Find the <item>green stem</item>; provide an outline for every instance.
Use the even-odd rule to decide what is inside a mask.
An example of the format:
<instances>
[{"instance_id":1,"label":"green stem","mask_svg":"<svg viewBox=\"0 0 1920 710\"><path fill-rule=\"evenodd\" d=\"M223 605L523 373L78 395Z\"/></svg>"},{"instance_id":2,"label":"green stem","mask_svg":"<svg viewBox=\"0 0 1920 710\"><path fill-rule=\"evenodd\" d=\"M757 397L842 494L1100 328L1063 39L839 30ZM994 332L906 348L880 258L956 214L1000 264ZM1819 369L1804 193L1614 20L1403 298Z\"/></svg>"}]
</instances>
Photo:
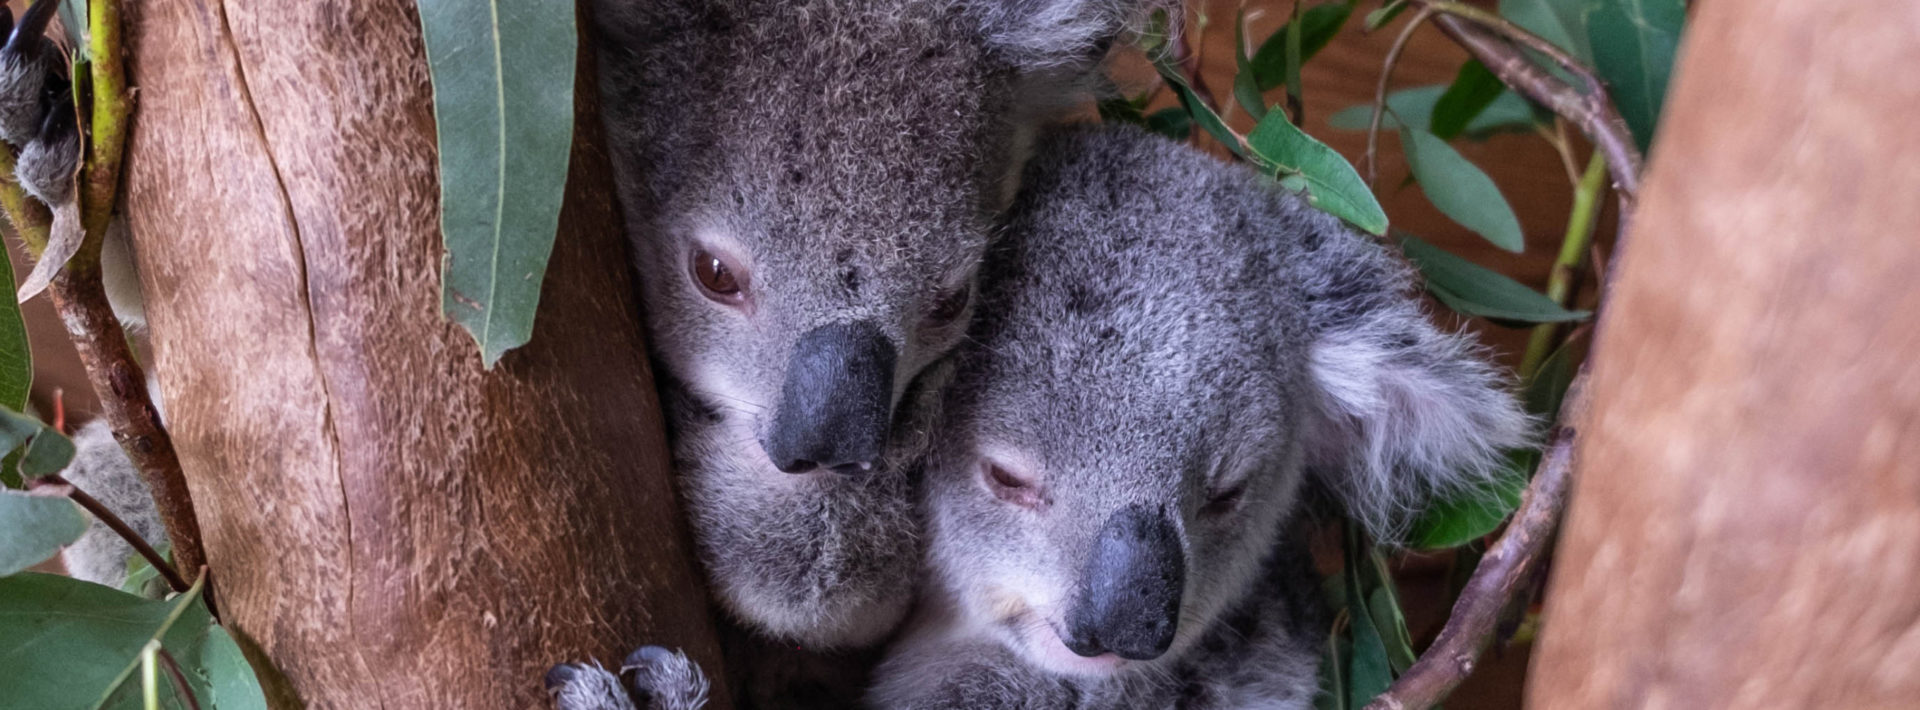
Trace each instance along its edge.
<instances>
[{"instance_id":1,"label":"green stem","mask_svg":"<svg viewBox=\"0 0 1920 710\"><path fill-rule=\"evenodd\" d=\"M1579 269L1584 265L1597 223L1599 198L1606 185L1606 161L1600 151L1595 151L1577 185L1565 236L1547 283L1546 296L1563 307L1570 306ZM1519 372L1522 378L1531 378L1559 343L1560 324L1540 324L1533 329Z\"/></svg>"},{"instance_id":2,"label":"green stem","mask_svg":"<svg viewBox=\"0 0 1920 710\"><path fill-rule=\"evenodd\" d=\"M86 242L68 268L97 268L100 243L116 206L125 143L131 111L130 95L127 91L119 0L93 0L87 4L89 31L88 44L92 106L81 202Z\"/></svg>"}]
</instances>

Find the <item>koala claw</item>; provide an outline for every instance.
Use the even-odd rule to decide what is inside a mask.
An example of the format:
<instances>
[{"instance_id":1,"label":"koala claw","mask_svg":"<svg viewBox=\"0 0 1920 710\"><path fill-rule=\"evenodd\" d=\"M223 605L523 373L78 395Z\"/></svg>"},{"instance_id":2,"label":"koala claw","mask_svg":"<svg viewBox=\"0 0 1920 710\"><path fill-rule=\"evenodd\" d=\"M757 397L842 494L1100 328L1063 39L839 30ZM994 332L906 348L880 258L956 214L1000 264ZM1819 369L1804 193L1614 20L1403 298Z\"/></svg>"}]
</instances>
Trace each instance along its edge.
<instances>
[{"instance_id":1,"label":"koala claw","mask_svg":"<svg viewBox=\"0 0 1920 710\"><path fill-rule=\"evenodd\" d=\"M635 706L618 677L596 664L557 664L545 674L544 683L556 710L635 710Z\"/></svg>"},{"instance_id":2,"label":"koala claw","mask_svg":"<svg viewBox=\"0 0 1920 710\"><path fill-rule=\"evenodd\" d=\"M545 686L553 700L555 710L698 710L706 705L711 684L699 667L681 652L657 646L645 646L628 655L620 669L621 676L631 673L628 683L622 683L620 677L596 664L560 664L551 668L544 677Z\"/></svg>"},{"instance_id":3,"label":"koala claw","mask_svg":"<svg viewBox=\"0 0 1920 710\"><path fill-rule=\"evenodd\" d=\"M711 685L699 667L681 652L658 646L644 646L627 656L621 669L623 674L631 672L631 688L635 699L644 703L651 710L696 710L705 706Z\"/></svg>"}]
</instances>

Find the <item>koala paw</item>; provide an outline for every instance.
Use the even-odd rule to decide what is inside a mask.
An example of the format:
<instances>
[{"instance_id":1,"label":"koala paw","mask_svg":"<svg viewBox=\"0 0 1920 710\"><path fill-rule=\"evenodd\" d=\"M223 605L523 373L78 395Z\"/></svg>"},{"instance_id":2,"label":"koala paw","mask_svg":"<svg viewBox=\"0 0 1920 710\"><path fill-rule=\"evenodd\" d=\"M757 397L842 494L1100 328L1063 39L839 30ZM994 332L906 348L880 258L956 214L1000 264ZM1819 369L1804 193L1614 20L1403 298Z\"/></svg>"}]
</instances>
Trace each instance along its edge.
<instances>
[{"instance_id":1,"label":"koala paw","mask_svg":"<svg viewBox=\"0 0 1920 710\"><path fill-rule=\"evenodd\" d=\"M10 9L0 8L0 32L10 32L4 46L0 48L0 138L19 148L16 176L29 193L52 206L72 199L72 179L81 154L80 138L74 113L72 94L63 54L44 36L58 3L54 0L36 0L15 23Z\"/></svg>"},{"instance_id":2,"label":"koala paw","mask_svg":"<svg viewBox=\"0 0 1920 710\"><path fill-rule=\"evenodd\" d=\"M623 674L631 673L631 687L634 699L649 710L698 710L706 705L710 688L709 681L700 668L682 652L657 646L644 646L628 656L621 669Z\"/></svg>"},{"instance_id":3,"label":"koala paw","mask_svg":"<svg viewBox=\"0 0 1920 710\"><path fill-rule=\"evenodd\" d=\"M545 684L553 703L554 710L635 710L635 706L618 677L596 664L560 664L550 668L545 677Z\"/></svg>"},{"instance_id":4,"label":"koala paw","mask_svg":"<svg viewBox=\"0 0 1920 710\"><path fill-rule=\"evenodd\" d=\"M557 710L698 710L706 705L711 684L698 666L680 652L657 646L645 646L629 655L620 670L622 675L631 674L626 684L619 677L596 664L559 664L548 671L544 682Z\"/></svg>"}]
</instances>

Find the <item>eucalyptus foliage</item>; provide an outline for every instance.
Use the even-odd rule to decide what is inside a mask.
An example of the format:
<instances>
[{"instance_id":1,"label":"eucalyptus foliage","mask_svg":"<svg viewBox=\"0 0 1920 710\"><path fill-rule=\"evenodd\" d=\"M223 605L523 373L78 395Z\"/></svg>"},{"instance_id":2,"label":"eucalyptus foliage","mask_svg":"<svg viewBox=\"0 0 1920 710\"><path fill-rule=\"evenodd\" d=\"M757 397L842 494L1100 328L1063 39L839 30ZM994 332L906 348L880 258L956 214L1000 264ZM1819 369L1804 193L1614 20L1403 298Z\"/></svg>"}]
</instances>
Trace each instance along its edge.
<instances>
[{"instance_id":1,"label":"eucalyptus foliage","mask_svg":"<svg viewBox=\"0 0 1920 710\"><path fill-rule=\"evenodd\" d=\"M1412 2L1389 0L1366 14L1363 23L1350 23L1358 0L1298 6L1285 26L1255 44L1247 39L1244 16L1234 26L1237 47L1256 47L1250 56L1237 52L1231 99L1257 121L1243 136L1199 95L1170 52L1164 17L1142 44L1190 123L1289 189L1303 191L1312 204L1370 233L1385 234L1388 224L1377 200L1347 159L1292 124L1284 105L1269 100L1267 93L1285 87L1285 104L1300 105L1300 66L1342 31L1374 31L1393 23ZM1379 127L1397 132L1415 184L1440 212L1503 250L1522 253L1530 247L1513 210L1494 181L1451 144L1511 132L1552 133L1552 114L1509 89L1479 61L1468 59L1448 84L1395 90L1386 96ZM1597 68L1643 149L1650 144L1684 20L1682 0L1502 0L1500 15ZM1345 525L1343 572L1326 580L1327 596L1338 619L1327 640L1319 708L1345 709L1364 707L1413 662L1414 652L1381 550L1350 523ZM1462 316L1514 327L1582 321L1592 314L1572 308L1528 286L1410 234L1398 233L1396 239L1436 300ZM1468 547L1497 530L1518 505L1541 451L1511 451L1504 474L1487 487L1436 503L1417 516L1402 544L1423 550ZM1547 422L1556 414L1574 373L1573 346L1564 344L1527 378L1525 397L1531 411ZM1102 110L1103 118L1164 126L1181 124L1163 117L1149 123L1146 96L1124 102L1126 110ZM1344 108L1329 118L1337 130L1369 130L1377 107L1363 105ZM1544 70L1565 76L1562 68L1535 56Z\"/></svg>"}]
</instances>

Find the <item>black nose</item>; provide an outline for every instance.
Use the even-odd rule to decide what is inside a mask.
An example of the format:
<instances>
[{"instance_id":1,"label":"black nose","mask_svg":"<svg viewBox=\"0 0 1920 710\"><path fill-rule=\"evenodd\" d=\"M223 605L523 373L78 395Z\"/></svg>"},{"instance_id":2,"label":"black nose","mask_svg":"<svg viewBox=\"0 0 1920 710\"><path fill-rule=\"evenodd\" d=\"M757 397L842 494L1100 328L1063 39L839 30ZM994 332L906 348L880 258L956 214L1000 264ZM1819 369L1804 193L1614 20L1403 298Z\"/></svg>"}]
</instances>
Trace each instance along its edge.
<instances>
[{"instance_id":1,"label":"black nose","mask_svg":"<svg viewBox=\"0 0 1920 710\"><path fill-rule=\"evenodd\" d=\"M1079 580L1062 641L1076 654L1091 657L1110 652L1129 660L1150 660L1163 655L1174 642L1183 590L1185 566L1184 554L1176 530L1164 514L1142 506L1131 506L1111 515L1100 531Z\"/></svg>"},{"instance_id":2,"label":"black nose","mask_svg":"<svg viewBox=\"0 0 1920 710\"><path fill-rule=\"evenodd\" d=\"M870 469L881 453L889 427L893 374L896 362L896 350L880 329L869 321L821 326L802 335L791 355L778 409L762 444L775 466L786 473L800 473L823 467L847 474Z\"/></svg>"}]
</instances>

